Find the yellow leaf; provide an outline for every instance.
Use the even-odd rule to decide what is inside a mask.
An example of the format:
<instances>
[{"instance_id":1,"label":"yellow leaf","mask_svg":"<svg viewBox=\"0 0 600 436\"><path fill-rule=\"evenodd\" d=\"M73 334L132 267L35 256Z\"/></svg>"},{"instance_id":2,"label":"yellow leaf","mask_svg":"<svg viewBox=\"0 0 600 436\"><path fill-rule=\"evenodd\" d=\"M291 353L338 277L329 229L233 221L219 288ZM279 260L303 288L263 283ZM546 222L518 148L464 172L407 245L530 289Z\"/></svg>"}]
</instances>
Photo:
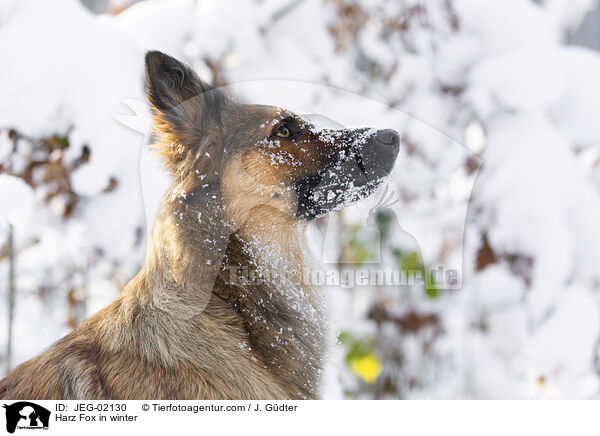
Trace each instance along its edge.
<instances>
[{"instance_id":1,"label":"yellow leaf","mask_svg":"<svg viewBox=\"0 0 600 436\"><path fill-rule=\"evenodd\" d=\"M381 372L382 368L380 363L377 358L373 354L369 353L369 354L353 359L350 364L350 368L354 373L360 377L369 384L373 384Z\"/></svg>"}]
</instances>

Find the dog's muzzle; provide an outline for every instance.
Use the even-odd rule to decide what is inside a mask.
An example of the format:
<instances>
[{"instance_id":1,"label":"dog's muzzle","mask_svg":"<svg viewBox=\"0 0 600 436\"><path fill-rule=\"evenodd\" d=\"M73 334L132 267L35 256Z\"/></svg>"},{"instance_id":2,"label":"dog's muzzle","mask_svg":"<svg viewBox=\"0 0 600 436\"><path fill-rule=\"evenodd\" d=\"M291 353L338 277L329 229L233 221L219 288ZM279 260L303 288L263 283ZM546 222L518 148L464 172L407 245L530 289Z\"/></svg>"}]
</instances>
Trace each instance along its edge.
<instances>
[{"instance_id":1,"label":"dog's muzzle","mask_svg":"<svg viewBox=\"0 0 600 436\"><path fill-rule=\"evenodd\" d=\"M298 216L309 219L324 215L334 210L340 209L371 194L381 185L384 179L392 170L400 148L400 138L397 132L391 129L380 130L366 129L346 130L325 133L334 138L337 146L336 150L337 156L329 165L317 174L307 177L299 182L296 187L296 192L298 196Z\"/></svg>"}]
</instances>

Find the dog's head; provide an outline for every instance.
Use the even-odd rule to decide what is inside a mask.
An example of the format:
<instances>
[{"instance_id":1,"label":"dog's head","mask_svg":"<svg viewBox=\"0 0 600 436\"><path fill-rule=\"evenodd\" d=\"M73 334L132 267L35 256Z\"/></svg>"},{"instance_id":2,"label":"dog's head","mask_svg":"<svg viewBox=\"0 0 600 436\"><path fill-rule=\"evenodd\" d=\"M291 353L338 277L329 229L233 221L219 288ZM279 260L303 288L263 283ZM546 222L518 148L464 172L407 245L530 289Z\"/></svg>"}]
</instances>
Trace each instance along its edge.
<instances>
[{"instance_id":1,"label":"dog's head","mask_svg":"<svg viewBox=\"0 0 600 436\"><path fill-rule=\"evenodd\" d=\"M307 120L291 112L277 107L241 104L233 101L221 90L212 88L201 80L191 69L173 58L159 52L150 52L145 56L149 99L153 106L157 133L160 137L159 150L165 160L166 167L175 179L178 192L184 191L184 197L210 191L220 196L227 217L235 222L237 226L254 216L265 216L264 212L288 222L295 222L314 218L343 207L372 193L391 171L399 150L399 136L395 130L355 129L319 130Z\"/></svg>"}]
</instances>

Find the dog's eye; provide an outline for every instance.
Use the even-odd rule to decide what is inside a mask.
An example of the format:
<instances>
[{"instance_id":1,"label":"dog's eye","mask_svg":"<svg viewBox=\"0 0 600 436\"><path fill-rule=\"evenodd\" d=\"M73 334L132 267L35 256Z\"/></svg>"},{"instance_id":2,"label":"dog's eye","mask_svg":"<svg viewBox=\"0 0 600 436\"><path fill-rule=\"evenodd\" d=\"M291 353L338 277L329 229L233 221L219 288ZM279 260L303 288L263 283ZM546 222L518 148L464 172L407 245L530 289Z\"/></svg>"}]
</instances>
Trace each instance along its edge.
<instances>
[{"instance_id":1,"label":"dog's eye","mask_svg":"<svg viewBox=\"0 0 600 436\"><path fill-rule=\"evenodd\" d=\"M285 138L289 137L291 133L289 129L285 126L280 126L277 130L275 134L277 136Z\"/></svg>"}]
</instances>

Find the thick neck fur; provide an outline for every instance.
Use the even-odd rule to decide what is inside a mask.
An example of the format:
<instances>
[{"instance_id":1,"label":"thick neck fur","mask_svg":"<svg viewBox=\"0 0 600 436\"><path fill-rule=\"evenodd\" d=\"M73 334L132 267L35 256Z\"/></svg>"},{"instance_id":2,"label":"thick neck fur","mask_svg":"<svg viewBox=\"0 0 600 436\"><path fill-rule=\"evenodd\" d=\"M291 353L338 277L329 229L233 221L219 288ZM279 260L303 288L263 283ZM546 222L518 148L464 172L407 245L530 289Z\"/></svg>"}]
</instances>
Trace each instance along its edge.
<instances>
[{"instance_id":1,"label":"thick neck fur","mask_svg":"<svg viewBox=\"0 0 600 436\"><path fill-rule=\"evenodd\" d=\"M318 395L325 331L323 306L311 288L301 283L304 254L304 226L277 217L272 211L261 210L251 214L242 226L234 230L225 224L218 198L209 193L189 195L172 191L164 201L156 221L145 264L140 273L124 291L121 297L121 311L135 311L138 338L129 338L131 345L140 347L149 360L158 361L164 365L197 365L203 368L213 366L221 371L245 371L245 365L252 365L267 372L288 398L314 398ZM265 279L245 281L247 274L266 274Z\"/></svg>"},{"instance_id":2,"label":"thick neck fur","mask_svg":"<svg viewBox=\"0 0 600 436\"><path fill-rule=\"evenodd\" d=\"M278 227L272 230L280 233L256 234L249 236L242 230L232 236L214 292L237 309L249 334L249 350L267 366L287 381L294 381L299 397L314 397L321 371L325 331L323 302L308 285L302 284L302 274L304 254L303 228L299 227L285 232ZM268 234L279 234L278 238L268 238Z\"/></svg>"}]
</instances>

